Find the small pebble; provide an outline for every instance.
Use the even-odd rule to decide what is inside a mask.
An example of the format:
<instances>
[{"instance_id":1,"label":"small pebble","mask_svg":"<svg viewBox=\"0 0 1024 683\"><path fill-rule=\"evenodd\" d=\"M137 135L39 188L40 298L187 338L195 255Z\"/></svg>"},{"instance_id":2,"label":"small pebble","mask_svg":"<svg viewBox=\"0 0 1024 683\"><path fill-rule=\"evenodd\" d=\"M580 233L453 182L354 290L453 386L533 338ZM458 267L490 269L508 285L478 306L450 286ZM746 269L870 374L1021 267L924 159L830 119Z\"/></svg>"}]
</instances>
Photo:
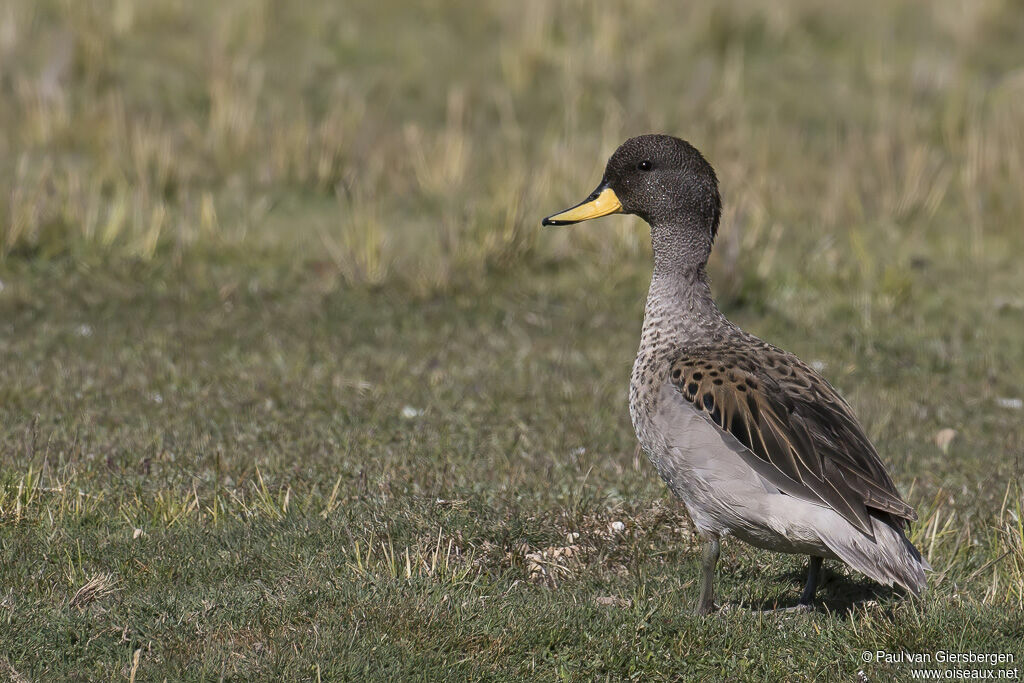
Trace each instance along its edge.
<instances>
[{"instance_id":1,"label":"small pebble","mask_svg":"<svg viewBox=\"0 0 1024 683\"><path fill-rule=\"evenodd\" d=\"M406 419L413 419L422 415L423 414L423 410L412 407L412 406L407 405L402 408L401 412L401 416Z\"/></svg>"},{"instance_id":2,"label":"small pebble","mask_svg":"<svg viewBox=\"0 0 1024 683\"><path fill-rule=\"evenodd\" d=\"M600 606L607 606L625 608L631 608L633 603L631 599L614 596L599 596L595 598L595 603Z\"/></svg>"}]
</instances>

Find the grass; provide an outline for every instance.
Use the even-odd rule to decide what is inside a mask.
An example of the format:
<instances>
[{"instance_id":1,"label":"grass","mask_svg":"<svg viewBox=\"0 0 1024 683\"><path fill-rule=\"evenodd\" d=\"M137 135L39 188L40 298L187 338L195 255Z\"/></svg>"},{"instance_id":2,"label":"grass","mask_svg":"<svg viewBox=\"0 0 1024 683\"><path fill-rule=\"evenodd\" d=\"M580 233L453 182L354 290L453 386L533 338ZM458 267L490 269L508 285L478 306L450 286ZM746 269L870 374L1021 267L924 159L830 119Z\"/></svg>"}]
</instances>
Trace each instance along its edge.
<instances>
[{"instance_id":1,"label":"grass","mask_svg":"<svg viewBox=\"0 0 1024 683\"><path fill-rule=\"evenodd\" d=\"M584 3L456 3L413 9L388 0L357 8L250 2L14 2L0 9L0 673L13 679L670 678L735 680L908 679L911 666L861 661L864 650L1009 652L1024 658L1024 435L1020 402L1024 385L1024 275L1021 271L1024 101L1017 40L1024 14L1013 2L865 3L822 7L806 1L680 8L648 0L595 9ZM710 619L694 618L698 541L686 516L636 449L624 399L649 270L646 234L634 218L541 232L538 218L578 200L596 184L605 158L625 136L655 129L689 137L719 169L727 210L712 266L715 291L728 314L746 328L816 363L850 400L921 519L911 533L936 569L923 600L907 600L833 564L815 615L779 618L748 609L796 602L804 561L725 543L719 597L732 608Z\"/></svg>"}]
</instances>

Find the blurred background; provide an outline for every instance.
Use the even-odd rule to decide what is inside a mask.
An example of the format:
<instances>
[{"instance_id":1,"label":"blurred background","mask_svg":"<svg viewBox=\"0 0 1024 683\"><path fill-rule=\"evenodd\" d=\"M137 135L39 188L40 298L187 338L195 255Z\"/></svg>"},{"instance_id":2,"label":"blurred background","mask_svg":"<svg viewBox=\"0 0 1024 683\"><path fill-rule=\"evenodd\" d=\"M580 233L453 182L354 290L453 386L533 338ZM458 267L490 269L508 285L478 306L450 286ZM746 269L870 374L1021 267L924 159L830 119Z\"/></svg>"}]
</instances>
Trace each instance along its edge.
<instances>
[{"instance_id":1,"label":"blurred background","mask_svg":"<svg viewBox=\"0 0 1024 683\"><path fill-rule=\"evenodd\" d=\"M0 679L407 679L457 677L596 679L810 680L901 679L908 669L860 661L862 650L1020 652L1024 603L1024 223L1024 5L1016 0L714 1L566 1L2 0L0 17ZM909 533L935 568L924 602L908 601L833 563L810 627L793 628L742 609L706 622L688 616L696 593L698 544L687 516L637 449L625 399L650 272L649 232L639 219L622 215L563 229L541 229L540 218L580 201L598 182L609 154L629 135L665 131L690 140L717 169L726 209L710 267L713 291L731 320L810 362L848 398L921 521ZM722 603L755 609L795 603L806 560L724 543L719 586Z\"/></svg>"},{"instance_id":2,"label":"blurred background","mask_svg":"<svg viewBox=\"0 0 1024 683\"><path fill-rule=\"evenodd\" d=\"M523 260L599 259L606 264L647 250L646 234L628 221L571 234L540 235L538 218L589 192L610 152L629 135L660 130L687 138L706 154L720 174L727 210L718 259L729 266L742 254L758 253L753 268L770 271L776 253L816 251L814 260L832 268L845 266L846 236L860 233L898 245L940 241L966 259L982 258L987 241L1019 236L1024 198L1024 15L1017 3L1001 0L945 0L924 6L916 2L669 3L647 0L600 7L582 2L283 3L266 0L196 3L177 0L82 2L10 0L0 12L0 253L6 259L97 253L145 259L173 259L225 246L250 252L287 251L293 258L317 260L346 284L375 284L397 277L428 293Z\"/></svg>"}]
</instances>

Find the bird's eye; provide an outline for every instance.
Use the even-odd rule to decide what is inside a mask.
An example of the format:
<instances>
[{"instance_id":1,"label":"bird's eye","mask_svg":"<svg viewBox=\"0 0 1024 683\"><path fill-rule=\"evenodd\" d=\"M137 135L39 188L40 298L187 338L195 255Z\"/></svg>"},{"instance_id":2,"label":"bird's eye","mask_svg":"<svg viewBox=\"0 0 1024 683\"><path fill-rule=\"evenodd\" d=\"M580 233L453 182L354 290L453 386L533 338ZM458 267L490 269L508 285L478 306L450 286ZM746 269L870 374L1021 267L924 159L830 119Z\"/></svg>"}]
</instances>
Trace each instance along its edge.
<instances>
[{"instance_id":1,"label":"bird's eye","mask_svg":"<svg viewBox=\"0 0 1024 683\"><path fill-rule=\"evenodd\" d=\"M650 171L652 168L652 163L648 160L643 160L638 165L638 169L642 171Z\"/></svg>"}]
</instances>

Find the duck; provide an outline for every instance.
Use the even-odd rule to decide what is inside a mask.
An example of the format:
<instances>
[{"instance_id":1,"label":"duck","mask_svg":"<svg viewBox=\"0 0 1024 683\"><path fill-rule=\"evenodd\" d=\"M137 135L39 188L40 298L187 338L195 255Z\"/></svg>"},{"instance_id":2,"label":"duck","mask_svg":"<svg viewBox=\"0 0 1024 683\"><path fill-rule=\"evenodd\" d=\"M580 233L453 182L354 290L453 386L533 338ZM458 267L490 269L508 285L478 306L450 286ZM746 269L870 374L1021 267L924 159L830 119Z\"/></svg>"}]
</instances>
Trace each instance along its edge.
<instances>
[{"instance_id":1,"label":"duck","mask_svg":"<svg viewBox=\"0 0 1024 683\"><path fill-rule=\"evenodd\" d=\"M806 582L797 604L785 611L811 611L824 560L838 560L875 581L921 595L930 566L906 536L909 523L918 520L914 508L904 500L850 405L826 379L797 357L741 329L724 315L713 299L706 268L721 220L722 201L714 168L692 144L671 135L650 134L627 139L611 156L598 187L581 203L543 219L543 226L565 226L617 213L637 215L650 226L653 266L638 350L629 382L629 411L639 443L673 495L683 502L701 539L700 592L695 612L704 616L715 610L714 581L722 540L730 536L760 549L809 556Z\"/></svg>"}]
</instances>

